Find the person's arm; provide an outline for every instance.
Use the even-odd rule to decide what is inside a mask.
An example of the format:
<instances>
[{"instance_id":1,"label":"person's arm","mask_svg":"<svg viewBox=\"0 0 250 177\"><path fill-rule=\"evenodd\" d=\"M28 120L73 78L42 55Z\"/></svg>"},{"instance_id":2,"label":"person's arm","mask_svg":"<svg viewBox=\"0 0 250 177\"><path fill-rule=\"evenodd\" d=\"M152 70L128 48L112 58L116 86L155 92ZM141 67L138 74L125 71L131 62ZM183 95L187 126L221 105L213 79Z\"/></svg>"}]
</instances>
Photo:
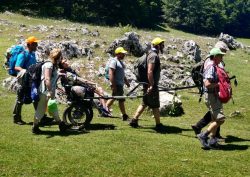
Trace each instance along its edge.
<instances>
[{"instance_id":1,"label":"person's arm","mask_svg":"<svg viewBox=\"0 0 250 177\"><path fill-rule=\"evenodd\" d=\"M124 81L128 88L129 86L130 88L130 83L128 81L126 77L124 77Z\"/></svg>"},{"instance_id":2,"label":"person's arm","mask_svg":"<svg viewBox=\"0 0 250 177\"><path fill-rule=\"evenodd\" d=\"M48 92L47 96L50 97L52 96L52 88L51 83L52 69L48 68L45 68L45 72L44 75L45 73L44 77L45 85L48 91Z\"/></svg>"},{"instance_id":3,"label":"person's arm","mask_svg":"<svg viewBox=\"0 0 250 177\"><path fill-rule=\"evenodd\" d=\"M219 87L219 84L217 83L212 83L209 79L205 79L204 84L205 87L208 88L214 88Z\"/></svg>"},{"instance_id":4,"label":"person's arm","mask_svg":"<svg viewBox=\"0 0 250 177\"><path fill-rule=\"evenodd\" d=\"M24 68L25 54L24 53L20 53L17 57L16 64L15 63L15 68L14 69L18 72L19 72L24 69L23 66Z\"/></svg>"},{"instance_id":5,"label":"person's arm","mask_svg":"<svg viewBox=\"0 0 250 177\"><path fill-rule=\"evenodd\" d=\"M147 75L149 83L148 88L148 93L152 92L154 84L153 72L154 70L155 64L153 63L148 63Z\"/></svg>"},{"instance_id":6,"label":"person's arm","mask_svg":"<svg viewBox=\"0 0 250 177\"><path fill-rule=\"evenodd\" d=\"M109 68L109 78L111 83L111 87L114 92L115 92L117 87L116 88L115 75L115 69L111 68Z\"/></svg>"}]
</instances>

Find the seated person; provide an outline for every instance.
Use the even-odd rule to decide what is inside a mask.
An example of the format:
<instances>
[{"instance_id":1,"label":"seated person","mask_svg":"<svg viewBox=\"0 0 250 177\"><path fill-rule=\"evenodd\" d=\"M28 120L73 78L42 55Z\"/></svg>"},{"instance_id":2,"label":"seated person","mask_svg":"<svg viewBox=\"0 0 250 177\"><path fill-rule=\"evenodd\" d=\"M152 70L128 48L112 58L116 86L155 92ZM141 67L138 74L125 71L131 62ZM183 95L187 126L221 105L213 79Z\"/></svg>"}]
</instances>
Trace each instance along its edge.
<instances>
[{"instance_id":1,"label":"seated person","mask_svg":"<svg viewBox=\"0 0 250 177\"><path fill-rule=\"evenodd\" d=\"M93 92L100 96L104 96L104 91L102 87L100 87L95 83L82 78L70 67L68 61L65 59L63 59L59 65L60 71L60 76L66 76L61 78L62 82L64 82L66 78L67 82L71 82L73 86L72 89L75 93L78 93L78 95L82 95L83 98L84 96L85 90L84 86L86 85L86 87L90 88ZM103 109L102 111L104 112L103 116L107 117L111 116L111 114L106 105L106 100L104 99L99 99L100 103L100 104ZM79 86L77 85L78 83L79 85Z\"/></svg>"}]
</instances>

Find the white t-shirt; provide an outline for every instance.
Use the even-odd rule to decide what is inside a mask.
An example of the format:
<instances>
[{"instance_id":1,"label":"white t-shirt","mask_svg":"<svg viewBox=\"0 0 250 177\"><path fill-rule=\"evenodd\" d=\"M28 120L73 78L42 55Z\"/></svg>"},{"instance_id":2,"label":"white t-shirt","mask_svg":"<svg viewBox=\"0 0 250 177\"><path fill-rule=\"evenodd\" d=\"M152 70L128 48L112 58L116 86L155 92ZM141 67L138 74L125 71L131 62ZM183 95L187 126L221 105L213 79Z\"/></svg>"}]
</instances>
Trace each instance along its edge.
<instances>
[{"instance_id":1,"label":"white t-shirt","mask_svg":"<svg viewBox=\"0 0 250 177\"><path fill-rule=\"evenodd\" d=\"M53 66L52 62L47 62L45 63L44 63L42 67L41 79L41 81L42 79L41 84L39 88L40 92L44 94L47 94L47 90L48 91L45 85L45 79L44 81L45 75L45 69L50 69L52 70L51 81L51 89L53 90L50 90L54 93L55 92L57 83L56 84L58 76L57 69L55 68L53 68Z\"/></svg>"}]
</instances>

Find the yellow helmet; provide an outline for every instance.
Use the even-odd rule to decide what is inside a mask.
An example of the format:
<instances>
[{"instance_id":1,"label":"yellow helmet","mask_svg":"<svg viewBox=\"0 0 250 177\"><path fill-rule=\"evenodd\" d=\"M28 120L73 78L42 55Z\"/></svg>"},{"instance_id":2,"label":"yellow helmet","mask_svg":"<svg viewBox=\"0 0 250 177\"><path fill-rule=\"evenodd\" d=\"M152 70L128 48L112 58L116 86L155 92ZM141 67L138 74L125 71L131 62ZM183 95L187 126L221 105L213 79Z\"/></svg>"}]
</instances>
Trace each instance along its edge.
<instances>
[{"instance_id":1,"label":"yellow helmet","mask_svg":"<svg viewBox=\"0 0 250 177\"><path fill-rule=\"evenodd\" d=\"M165 41L165 40L162 39L158 37L154 39L153 39L151 43L154 45L154 46L159 44Z\"/></svg>"},{"instance_id":2,"label":"yellow helmet","mask_svg":"<svg viewBox=\"0 0 250 177\"><path fill-rule=\"evenodd\" d=\"M128 52L122 47L118 47L117 49L116 47L115 54L117 54L121 53L126 54Z\"/></svg>"}]
</instances>

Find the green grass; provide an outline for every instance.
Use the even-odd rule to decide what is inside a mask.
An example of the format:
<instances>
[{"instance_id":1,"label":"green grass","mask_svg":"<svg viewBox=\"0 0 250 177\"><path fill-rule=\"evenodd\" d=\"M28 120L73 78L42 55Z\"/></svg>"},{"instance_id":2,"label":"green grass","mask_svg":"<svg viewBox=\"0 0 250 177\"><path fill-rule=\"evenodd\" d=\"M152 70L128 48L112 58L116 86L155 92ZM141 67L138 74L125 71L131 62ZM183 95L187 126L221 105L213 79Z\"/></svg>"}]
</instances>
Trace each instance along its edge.
<instances>
[{"instance_id":1,"label":"green grass","mask_svg":"<svg viewBox=\"0 0 250 177\"><path fill-rule=\"evenodd\" d=\"M239 86L234 88L234 96L235 104L229 103L225 105L225 112L227 119L221 130L222 135L227 137L227 143L223 143L223 150L215 150L205 151L201 149L199 141L195 137L189 126L198 121L207 110L204 103L198 103L199 95L186 91L179 92L182 98L185 114L180 117L162 117L162 123L168 126L169 134L158 134L153 129L154 121L149 113L144 113L139 123L144 127L137 129L133 129L120 119L105 119L97 117L97 111L94 115L93 128L87 133L74 133L63 135L59 134L57 126L46 127L40 128L48 133L39 136L31 134L31 125L19 126L12 123L12 108L15 98L15 94L7 92L1 88L0 93L1 97L0 102L0 176L116 176L207 176L249 176L250 172L249 167L250 124L249 117L250 112L249 91L250 86L249 75L249 56L241 50L229 52L225 58L226 66L230 73L237 75ZM158 34L164 37L174 36L197 40L201 47L206 49L206 43L214 40L204 38L170 29L170 32L144 31L135 29L144 39L149 35L153 37ZM0 19L7 19L18 24L39 24L52 25L57 24L62 27L67 27L73 23L66 21L57 21L45 19L28 18L18 15L10 17L0 13ZM0 26L0 53L4 53L7 47L15 43L15 34L21 34L28 37L30 34L18 32L15 28L6 30L6 26ZM123 29L106 27L98 27L101 34L101 40L107 41L108 44L120 36ZM33 105L24 105L23 110L24 121L31 121L34 114ZM140 102L139 100L126 100L127 113L132 116ZM45 33L34 32L32 33L42 39L46 37ZM7 77L6 71L0 70L0 80ZM236 117L230 117L231 112L240 111L241 115ZM114 106L114 114L119 117L117 102ZM107 57L99 48L95 56L100 54L103 58ZM96 39L92 37L80 36L79 39ZM239 39L249 45L250 39ZM64 106L60 104L59 108L62 114ZM94 26L83 24L91 29L95 28ZM69 35L76 36L80 34L74 33ZM109 127L115 126L114 130Z\"/></svg>"}]
</instances>

